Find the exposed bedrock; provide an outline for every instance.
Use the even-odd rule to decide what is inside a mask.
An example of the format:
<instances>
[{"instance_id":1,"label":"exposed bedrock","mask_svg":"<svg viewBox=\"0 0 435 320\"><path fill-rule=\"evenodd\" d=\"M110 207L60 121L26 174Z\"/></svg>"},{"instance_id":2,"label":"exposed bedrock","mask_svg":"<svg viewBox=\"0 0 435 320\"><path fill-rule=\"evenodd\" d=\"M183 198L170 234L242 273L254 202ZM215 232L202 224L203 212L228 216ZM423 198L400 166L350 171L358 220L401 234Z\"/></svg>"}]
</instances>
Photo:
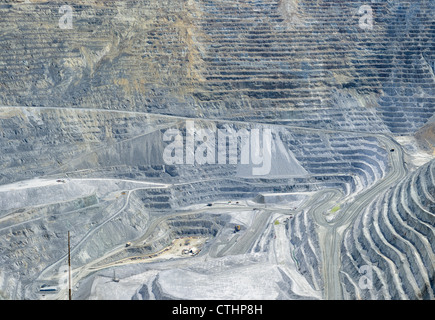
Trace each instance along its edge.
<instances>
[{"instance_id":1,"label":"exposed bedrock","mask_svg":"<svg viewBox=\"0 0 435 320\"><path fill-rule=\"evenodd\" d=\"M287 228L289 239L293 248L291 254L297 266L300 273L305 277L312 287L322 291L323 287L323 282L321 274L321 267L322 269L321 261L322 259L318 236L315 224L311 216L304 210L302 213L298 214L292 219L290 219Z\"/></svg>"},{"instance_id":2,"label":"exposed bedrock","mask_svg":"<svg viewBox=\"0 0 435 320\"><path fill-rule=\"evenodd\" d=\"M342 270L340 276L346 298L357 299L434 299L434 266L435 236L434 232L435 218L435 160L418 169L395 187L377 196L370 205L356 220L353 226L345 233L341 251Z\"/></svg>"},{"instance_id":3,"label":"exposed bedrock","mask_svg":"<svg viewBox=\"0 0 435 320\"><path fill-rule=\"evenodd\" d=\"M309 207L288 209L285 202L272 203L261 199L291 199L290 193L304 194L316 206L314 195L330 188L345 199L345 207L369 190L394 176L395 160L407 162L404 169L417 170L391 188L379 193L343 234L339 277L345 299L434 299L435 161L418 166L434 154L435 72L434 22L435 2L427 0L370 1L366 0L191 0L71 1L73 29L59 27L60 8L66 1L20 0L0 0L0 298L13 299L41 298L40 284L54 284L67 260L67 231L71 231L72 263L78 277L88 275L93 267L113 268L113 262L162 250L176 238L190 236L220 239L209 244L211 261L201 261L207 250L195 257L149 264L161 269L124 295L138 299L158 299L191 297L296 299L321 296L327 281L322 263L332 261L321 250L319 232ZM169 142L163 138L168 129L175 129L185 136L187 120L194 121L196 129L233 130L271 129L271 172L260 177L253 174L254 165L221 163L169 164L162 157ZM82 297L98 296L106 288L104 283L85 278ZM373 13L373 28L361 29L359 7L369 5ZM415 142L415 153L396 158L403 150L394 140ZM205 276L209 263L222 263L227 267ZM255 252L265 256L248 262L241 255ZM244 222L251 220L256 232L249 233ZM186 274L188 282L171 283ZM234 234L236 218L243 229ZM191 269L176 265L191 261ZM276 215L280 220L276 226L270 219ZM239 278L245 281L241 287L234 286ZM284 226L283 218L295 214ZM198 274L202 288L192 276Z\"/></svg>"},{"instance_id":4,"label":"exposed bedrock","mask_svg":"<svg viewBox=\"0 0 435 320\"><path fill-rule=\"evenodd\" d=\"M213 0L171 1L149 0L124 2L108 1L102 3L82 1L73 4L73 30L59 29L59 8L64 2L50 1L27 4L19 1L1 1L8 3L0 7L0 28L4 34L0 41L2 52L0 60L0 104L7 105L72 107L132 110L175 115L289 123L310 127L410 134L419 129L434 114L434 67L433 28L434 4L430 0L369 2L358 0L341 1L281 0L241 1ZM362 5L370 5L374 16L372 30L364 30L358 25L362 15L357 12Z\"/></svg>"},{"instance_id":5,"label":"exposed bedrock","mask_svg":"<svg viewBox=\"0 0 435 320\"><path fill-rule=\"evenodd\" d=\"M238 165L218 164L217 156L214 164L196 165L167 165L163 159L163 153L168 144L162 140L167 129L179 129L182 134L185 130L185 122L179 123L174 119L137 113L64 109L0 108L0 130L3 139L0 140L2 167L0 178L2 184L44 176L63 178L99 178L103 177L164 182L184 183L194 177L198 187L219 179L246 181L256 182L255 175L248 179L242 176L238 177ZM317 184L331 183L341 187L346 194L370 185L384 176L387 170L387 151L377 139L370 136L359 136L344 132L337 134L279 127L268 125L272 132L272 162L271 173L263 177L270 183L282 184L279 180L286 180L299 189L310 189ZM209 128L216 130L250 130L255 126L232 123L221 124L210 121L199 120L195 122L196 129ZM251 188L249 196L268 188L261 180L257 189ZM246 192L241 186L236 194L241 195ZM254 184L246 182L246 191ZM184 186L174 188L180 191ZM205 197L205 193L196 195ZM209 182L199 182L205 179Z\"/></svg>"}]
</instances>

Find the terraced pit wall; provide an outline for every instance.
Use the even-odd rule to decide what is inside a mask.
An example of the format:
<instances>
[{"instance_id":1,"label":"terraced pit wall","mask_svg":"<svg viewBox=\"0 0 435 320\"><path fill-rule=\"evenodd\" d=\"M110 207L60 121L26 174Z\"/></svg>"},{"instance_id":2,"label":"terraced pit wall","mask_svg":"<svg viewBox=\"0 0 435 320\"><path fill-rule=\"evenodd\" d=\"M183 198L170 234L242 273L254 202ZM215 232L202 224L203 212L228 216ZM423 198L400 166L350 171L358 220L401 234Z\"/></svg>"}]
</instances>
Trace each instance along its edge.
<instances>
[{"instance_id":1,"label":"terraced pit wall","mask_svg":"<svg viewBox=\"0 0 435 320\"><path fill-rule=\"evenodd\" d=\"M419 299L434 300L434 264L435 240L433 227L435 223L435 178L435 160L420 168L398 185L376 197L371 204L357 219L352 227L346 232L341 249L341 259L342 267L341 278L346 298L351 299L409 299L414 300ZM363 276L368 277L367 281L360 280Z\"/></svg>"},{"instance_id":2,"label":"terraced pit wall","mask_svg":"<svg viewBox=\"0 0 435 320\"><path fill-rule=\"evenodd\" d=\"M431 0L370 2L358 0L341 1L275 0L244 1L240 0L114 1L81 1L72 3L72 29L59 29L61 3L54 1L27 3L3 0L0 7L2 36L0 40L1 55L0 105L97 108L115 110L132 110L175 115L278 122L310 127L407 134L414 132L432 116L434 111L434 69L433 26L434 4ZM373 29L360 28L360 7L369 5L373 13Z\"/></svg>"}]
</instances>

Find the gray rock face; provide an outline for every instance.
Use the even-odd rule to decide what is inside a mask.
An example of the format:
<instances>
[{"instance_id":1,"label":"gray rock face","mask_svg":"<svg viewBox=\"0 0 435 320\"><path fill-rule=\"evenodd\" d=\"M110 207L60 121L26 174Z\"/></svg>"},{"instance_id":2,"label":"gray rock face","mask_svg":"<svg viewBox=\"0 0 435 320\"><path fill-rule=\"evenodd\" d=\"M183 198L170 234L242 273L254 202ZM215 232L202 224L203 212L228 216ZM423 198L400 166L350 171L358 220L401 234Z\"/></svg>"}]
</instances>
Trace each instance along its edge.
<instances>
[{"instance_id":1,"label":"gray rock face","mask_svg":"<svg viewBox=\"0 0 435 320\"><path fill-rule=\"evenodd\" d=\"M131 110L186 116L200 116L247 120L268 120L320 128L336 128L404 134L416 131L433 115L434 60L432 19L435 5L429 1L383 1L370 4L374 17L372 30L360 29L358 8L367 4L359 0L345 1L283 1L229 2L224 0L202 1L165 1L149 0L124 2L82 2L72 6L73 29L59 29L60 4L55 1L27 4L13 2L0 8L2 19L0 27L6 34L0 41L4 54L0 67L3 75L0 103L6 105L73 107Z\"/></svg>"},{"instance_id":2,"label":"gray rock face","mask_svg":"<svg viewBox=\"0 0 435 320\"><path fill-rule=\"evenodd\" d=\"M190 0L76 1L70 4L71 14L59 10L64 1L0 1L0 292L0 299L64 299L68 230L71 234L74 297L81 299L406 299L434 299L434 272L435 160L433 127L435 75L434 26L435 5L432 1L236 0ZM235 152L226 140L224 162L219 162L218 130L250 133L245 146L241 136ZM182 138L170 157L182 151L181 161L167 162L169 141L167 132L177 132ZM267 158L270 145L270 167L265 174L254 174ZM189 121L194 122L195 140L189 150ZM199 251L192 255L181 252L189 249L189 241L198 243ZM261 129L262 137L256 146L253 131ZM412 150L397 141L416 141ZM371 11L373 15L372 25L363 19ZM211 131L216 141L199 135ZM213 161L200 163L196 160L211 157ZM270 141L266 140L266 130L271 130ZM230 162L231 156L237 156L237 163ZM71 28L65 28L64 22L72 22Z\"/></svg>"},{"instance_id":3,"label":"gray rock face","mask_svg":"<svg viewBox=\"0 0 435 320\"><path fill-rule=\"evenodd\" d=\"M371 204L358 218L355 223L346 234L342 247L342 283L347 296L352 299L358 298L369 299L434 299L434 251L435 241L433 227L435 223L435 218L434 214L435 202L434 196L435 192L435 161L431 161L392 189L376 197ZM368 267L369 283L364 282L365 270L361 269L364 265Z\"/></svg>"}]
</instances>

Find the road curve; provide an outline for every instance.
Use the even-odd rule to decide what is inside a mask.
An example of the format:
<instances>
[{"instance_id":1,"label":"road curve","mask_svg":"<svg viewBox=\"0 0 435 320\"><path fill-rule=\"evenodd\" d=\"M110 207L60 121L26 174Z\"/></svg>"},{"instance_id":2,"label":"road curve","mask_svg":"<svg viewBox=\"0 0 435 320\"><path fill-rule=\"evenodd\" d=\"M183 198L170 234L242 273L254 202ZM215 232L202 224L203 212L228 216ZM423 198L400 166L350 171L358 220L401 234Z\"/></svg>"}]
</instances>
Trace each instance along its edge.
<instances>
[{"instance_id":1,"label":"road curve","mask_svg":"<svg viewBox=\"0 0 435 320\"><path fill-rule=\"evenodd\" d=\"M339 279L340 260L339 251L343 233L352 223L355 219L374 198L405 177L407 171L404 165L403 152L402 147L391 137L385 134L381 134L344 130L321 129L299 126L251 121L236 121L225 119L216 119L185 117L132 111L78 108L63 108L67 110L81 112L111 112L147 115L151 117L157 117L181 120L192 120L218 122L241 124L245 125L250 124L264 125L292 129L303 130L308 132L337 133L346 133L359 136L374 137L384 144L389 155L390 165L390 169L386 176L368 189L355 196L355 200L347 205L333 221L328 222L323 214L327 206L337 199L338 194L333 192L329 194L326 200L319 205L311 209L312 215L322 232L320 235L323 239L321 243L323 262L323 273L325 284L325 299L342 299L341 285ZM10 108L47 109L59 110L55 107L0 106L0 110L4 108ZM117 213L101 224L106 223L124 209L128 202L128 196L126 203ZM394 149L394 152L389 152L390 149ZM81 240L82 242L86 240L87 237Z\"/></svg>"},{"instance_id":2,"label":"road curve","mask_svg":"<svg viewBox=\"0 0 435 320\"><path fill-rule=\"evenodd\" d=\"M322 213L328 203L320 205L312 210L312 214L317 223L326 230L324 234L319 234L322 251L323 267L323 273L325 284L325 298L329 300L338 300L343 298L339 276L340 266L340 247L344 231L351 226L356 217L372 202L375 197L403 179L407 175L407 170L404 164L404 155L402 147L390 137L383 135L373 135L383 143L389 153L390 169L387 175L376 183L373 186L357 195L354 201L346 206L340 214L332 222L327 222L322 215ZM390 149L394 149L394 152L389 152Z\"/></svg>"}]
</instances>

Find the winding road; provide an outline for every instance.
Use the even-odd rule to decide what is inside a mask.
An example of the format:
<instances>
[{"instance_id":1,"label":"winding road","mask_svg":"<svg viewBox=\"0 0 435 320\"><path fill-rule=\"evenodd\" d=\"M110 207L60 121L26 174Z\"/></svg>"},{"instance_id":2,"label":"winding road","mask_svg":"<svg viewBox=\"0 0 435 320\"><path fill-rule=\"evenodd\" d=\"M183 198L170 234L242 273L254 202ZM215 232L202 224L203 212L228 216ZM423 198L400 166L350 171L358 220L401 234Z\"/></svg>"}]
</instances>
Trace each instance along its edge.
<instances>
[{"instance_id":1,"label":"winding road","mask_svg":"<svg viewBox=\"0 0 435 320\"><path fill-rule=\"evenodd\" d=\"M340 248L345 230L350 227L357 216L362 213L374 198L404 178L407 173L404 160L404 153L402 147L391 137L385 134L378 134L345 130L334 130L310 128L291 125L256 122L234 121L223 119L213 119L185 117L129 111L97 109L71 108L64 108L71 111L102 112L112 112L147 115L147 116L173 119L178 121L183 120L192 120L230 123L248 125L263 125L301 130L308 132L334 133L345 133L358 136L373 137L383 144L389 155L389 170L383 178L367 189L355 195L352 201L343 204L341 210L333 217L324 215L328 210L339 201L343 201L343 195L339 190L331 189L322 190L315 194L304 206L311 206L309 210L313 218L319 227L319 240L322 252L323 277L325 285L324 294L325 299L343 299L339 275L340 267ZM224 248L219 250L216 254L218 256L243 253L247 251L266 223L269 216L269 210L261 209L252 229L241 235L233 238ZM142 188L129 190L124 204L119 210L86 234L73 248L73 253L94 233L108 222L117 216L127 207L131 193ZM159 222L170 217L164 216L153 221L146 232L135 244L146 240ZM55 263L45 269L38 278L43 279L52 273L54 267L67 257L63 256ZM0 110L4 108L19 108L57 110L59 108L39 107L0 107ZM217 210L222 209L217 207L189 211L184 214L190 214L208 210ZM102 257L102 259L123 248L118 247ZM158 127L157 129L168 128L168 123ZM181 212L170 216L184 215ZM247 207L241 207L240 210L248 210ZM232 211L240 209L233 206ZM170 185L162 185L163 188ZM394 152L389 151L394 148Z\"/></svg>"},{"instance_id":2,"label":"winding road","mask_svg":"<svg viewBox=\"0 0 435 320\"><path fill-rule=\"evenodd\" d=\"M389 153L390 167L386 176L371 187L357 195L354 201L346 205L336 217L332 221L328 222L324 214L325 212L339 201L340 196L337 190L323 190L318 194L324 194L328 196L316 206L312 207L310 211L314 219L319 226L319 241L321 245L323 265L323 275L325 283L325 298L329 300L339 300L343 298L339 276L340 262L340 247L344 232L352 223L359 214L361 214L374 198L404 178L407 173L407 170L404 165L404 156L403 151L400 145L390 137L383 135L373 135L381 141L385 146L387 150L394 149L395 151Z\"/></svg>"}]
</instances>

